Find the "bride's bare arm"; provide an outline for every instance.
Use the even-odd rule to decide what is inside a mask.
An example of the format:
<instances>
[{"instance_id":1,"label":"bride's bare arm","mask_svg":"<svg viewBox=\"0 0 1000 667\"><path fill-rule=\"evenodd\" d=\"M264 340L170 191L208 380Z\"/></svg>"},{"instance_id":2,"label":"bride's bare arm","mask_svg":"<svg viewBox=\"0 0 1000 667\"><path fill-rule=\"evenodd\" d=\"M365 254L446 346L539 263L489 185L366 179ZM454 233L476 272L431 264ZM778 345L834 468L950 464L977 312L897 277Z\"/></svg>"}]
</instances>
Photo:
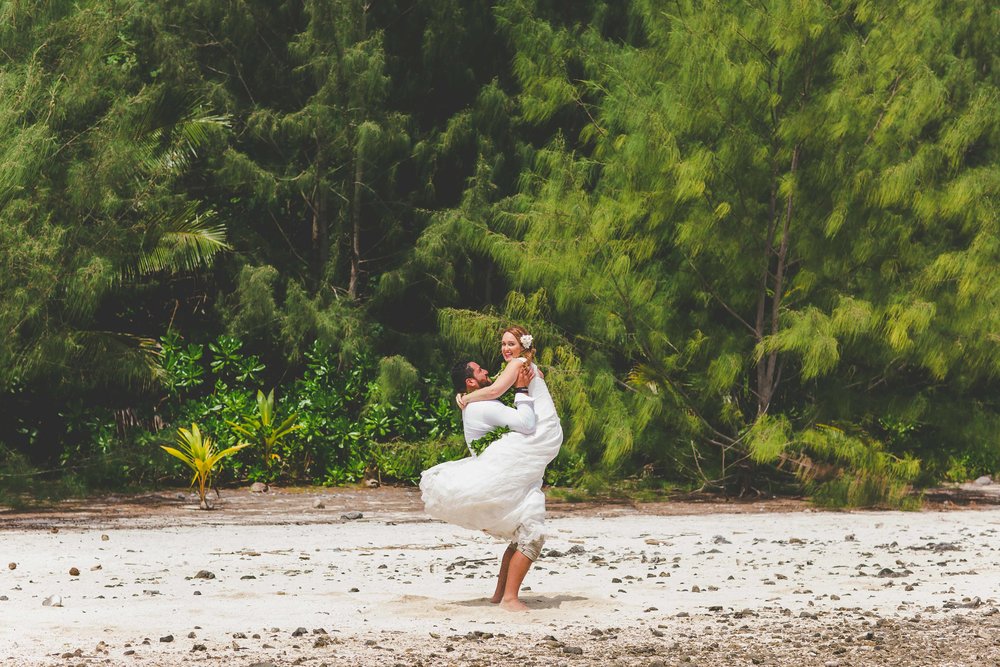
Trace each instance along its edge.
<instances>
[{"instance_id":1,"label":"bride's bare arm","mask_svg":"<svg viewBox=\"0 0 1000 667\"><path fill-rule=\"evenodd\" d=\"M509 362L501 373L493 383L487 387L483 387L464 395L458 395L457 400L462 408L469 403L478 401L491 400L498 398L514 384L520 371L524 364L524 359L519 358Z\"/></svg>"}]
</instances>

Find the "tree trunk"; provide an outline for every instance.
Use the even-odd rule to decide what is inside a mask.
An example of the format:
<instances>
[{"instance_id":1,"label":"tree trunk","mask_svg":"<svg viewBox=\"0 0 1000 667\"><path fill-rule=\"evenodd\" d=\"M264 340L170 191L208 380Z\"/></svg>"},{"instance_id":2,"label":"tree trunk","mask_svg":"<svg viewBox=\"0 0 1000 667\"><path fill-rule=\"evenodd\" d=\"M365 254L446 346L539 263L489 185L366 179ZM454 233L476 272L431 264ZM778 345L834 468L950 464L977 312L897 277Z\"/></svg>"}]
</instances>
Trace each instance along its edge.
<instances>
[{"instance_id":1,"label":"tree trunk","mask_svg":"<svg viewBox=\"0 0 1000 667\"><path fill-rule=\"evenodd\" d=\"M774 245L778 222L776 204L777 179L772 182L770 211L771 215L770 226L766 248L767 258L762 278L761 292L759 296L755 328L758 344L767 335L775 335L780 327L780 313L783 297L785 271L787 267L790 242L790 229L793 212L794 193L789 193L786 203L782 225L780 244L776 250ZM767 412L780 380L778 353L774 351L761 358L757 364L757 382L758 416ZM798 167L800 156L800 146L796 146L793 150L790 172L794 177ZM765 331L765 316L768 291L771 293L770 302L771 309L769 327ZM771 272L772 255L776 256L773 276Z\"/></svg>"},{"instance_id":2,"label":"tree trunk","mask_svg":"<svg viewBox=\"0 0 1000 667\"><path fill-rule=\"evenodd\" d=\"M355 300L358 296L361 269L360 264L361 260L360 245L362 184L364 172L360 145L356 153L355 175L352 208L352 236L351 269L348 291L349 297Z\"/></svg>"},{"instance_id":3,"label":"tree trunk","mask_svg":"<svg viewBox=\"0 0 1000 667\"><path fill-rule=\"evenodd\" d=\"M315 282L317 287L322 282L322 278L329 255L328 229L329 225L327 214L326 198L326 189L317 185L313 190L311 206L313 214L311 240L314 260L315 264L314 271Z\"/></svg>"}]
</instances>

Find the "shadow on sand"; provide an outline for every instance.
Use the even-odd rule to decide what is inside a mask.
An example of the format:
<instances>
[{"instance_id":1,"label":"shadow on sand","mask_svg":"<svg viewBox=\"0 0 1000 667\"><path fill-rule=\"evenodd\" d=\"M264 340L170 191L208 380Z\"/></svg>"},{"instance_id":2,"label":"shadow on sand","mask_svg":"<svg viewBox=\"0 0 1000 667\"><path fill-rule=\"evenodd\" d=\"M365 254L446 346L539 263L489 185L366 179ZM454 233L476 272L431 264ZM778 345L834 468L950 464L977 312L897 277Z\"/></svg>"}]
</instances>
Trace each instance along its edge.
<instances>
[{"instance_id":1,"label":"shadow on sand","mask_svg":"<svg viewBox=\"0 0 1000 667\"><path fill-rule=\"evenodd\" d=\"M557 595L553 596L522 596L521 599L530 609L553 609L560 608L564 602L576 602L589 600L588 598L579 596L567 595ZM487 598L478 598L476 599L450 602L448 605L466 607L495 607L496 605Z\"/></svg>"}]
</instances>

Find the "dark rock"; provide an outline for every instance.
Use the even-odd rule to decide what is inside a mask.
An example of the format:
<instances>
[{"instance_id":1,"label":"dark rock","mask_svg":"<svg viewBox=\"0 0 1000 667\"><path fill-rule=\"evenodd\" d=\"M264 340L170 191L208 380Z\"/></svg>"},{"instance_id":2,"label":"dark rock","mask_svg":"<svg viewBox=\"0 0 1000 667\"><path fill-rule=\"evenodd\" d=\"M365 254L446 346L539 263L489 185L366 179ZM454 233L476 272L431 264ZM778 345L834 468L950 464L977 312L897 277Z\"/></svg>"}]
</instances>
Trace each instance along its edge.
<instances>
[{"instance_id":1,"label":"dark rock","mask_svg":"<svg viewBox=\"0 0 1000 667\"><path fill-rule=\"evenodd\" d=\"M79 576L80 572L78 568L74 567L71 567L69 571L70 576L74 576L75 577Z\"/></svg>"},{"instance_id":2,"label":"dark rock","mask_svg":"<svg viewBox=\"0 0 1000 667\"><path fill-rule=\"evenodd\" d=\"M582 647L570 646L563 647L563 652L568 654L577 655L583 655L583 651Z\"/></svg>"},{"instance_id":3,"label":"dark rock","mask_svg":"<svg viewBox=\"0 0 1000 667\"><path fill-rule=\"evenodd\" d=\"M912 574L912 572L906 569L898 571L894 571L889 568L882 568L876 576L880 578L898 578L906 576Z\"/></svg>"},{"instance_id":4,"label":"dark rock","mask_svg":"<svg viewBox=\"0 0 1000 667\"><path fill-rule=\"evenodd\" d=\"M345 520L355 520L363 518L363 513L356 511L353 511L342 514L341 518Z\"/></svg>"},{"instance_id":5,"label":"dark rock","mask_svg":"<svg viewBox=\"0 0 1000 667\"><path fill-rule=\"evenodd\" d=\"M194 644L191 650L191 652L207 651L207 646L203 644Z\"/></svg>"},{"instance_id":6,"label":"dark rock","mask_svg":"<svg viewBox=\"0 0 1000 667\"><path fill-rule=\"evenodd\" d=\"M159 641L163 643L169 643L174 641L174 639L173 635L165 635L167 636L160 637Z\"/></svg>"},{"instance_id":7,"label":"dark rock","mask_svg":"<svg viewBox=\"0 0 1000 667\"><path fill-rule=\"evenodd\" d=\"M568 554L572 554L576 555L585 553L585 548L581 545L573 545L567 552Z\"/></svg>"},{"instance_id":8,"label":"dark rock","mask_svg":"<svg viewBox=\"0 0 1000 667\"><path fill-rule=\"evenodd\" d=\"M303 627L298 627L295 631L291 632L293 637L298 637L304 635L308 633L307 629Z\"/></svg>"},{"instance_id":9,"label":"dark rock","mask_svg":"<svg viewBox=\"0 0 1000 667\"><path fill-rule=\"evenodd\" d=\"M198 579L215 579L216 575L209 571L205 570L201 570L195 574L193 578Z\"/></svg>"}]
</instances>

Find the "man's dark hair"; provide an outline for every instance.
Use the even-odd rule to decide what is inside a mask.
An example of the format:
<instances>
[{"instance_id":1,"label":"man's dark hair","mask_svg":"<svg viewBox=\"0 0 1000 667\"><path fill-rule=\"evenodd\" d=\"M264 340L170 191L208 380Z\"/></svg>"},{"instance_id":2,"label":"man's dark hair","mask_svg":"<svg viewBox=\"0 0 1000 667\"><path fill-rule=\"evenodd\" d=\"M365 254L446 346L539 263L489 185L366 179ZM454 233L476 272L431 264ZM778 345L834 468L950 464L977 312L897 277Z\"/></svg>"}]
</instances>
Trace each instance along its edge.
<instances>
[{"instance_id":1,"label":"man's dark hair","mask_svg":"<svg viewBox=\"0 0 1000 667\"><path fill-rule=\"evenodd\" d=\"M464 394L467 390L466 383L466 379L473 377L473 372L469 366L472 360L465 360L457 363L452 367L451 376L456 392Z\"/></svg>"}]
</instances>

